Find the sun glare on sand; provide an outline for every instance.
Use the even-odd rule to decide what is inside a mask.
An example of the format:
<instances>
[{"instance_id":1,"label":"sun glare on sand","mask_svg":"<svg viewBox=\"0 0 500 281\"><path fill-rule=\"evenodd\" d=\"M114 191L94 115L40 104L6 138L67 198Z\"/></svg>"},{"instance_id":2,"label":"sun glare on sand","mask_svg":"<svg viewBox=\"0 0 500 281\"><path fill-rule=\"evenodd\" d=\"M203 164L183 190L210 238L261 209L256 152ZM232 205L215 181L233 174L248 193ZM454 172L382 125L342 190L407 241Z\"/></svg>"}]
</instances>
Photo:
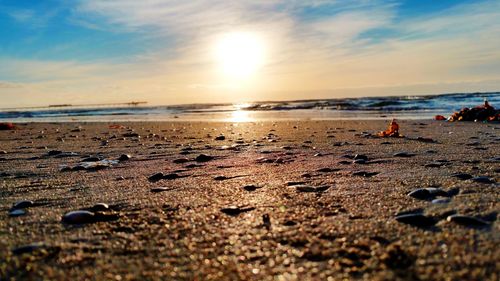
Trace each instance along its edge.
<instances>
[{"instance_id":1,"label":"sun glare on sand","mask_svg":"<svg viewBox=\"0 0 500 281\"><path fill-rule=\"evenodd\" d=\"M260 37L256 34L248 32L234 32L225 34L218 39L215 49L215 58L219 66L220 70L227 78L234 79L245 79L250 77L255 74L260 67L264 64L264 44Z\"/></svg>"}]
</instances>

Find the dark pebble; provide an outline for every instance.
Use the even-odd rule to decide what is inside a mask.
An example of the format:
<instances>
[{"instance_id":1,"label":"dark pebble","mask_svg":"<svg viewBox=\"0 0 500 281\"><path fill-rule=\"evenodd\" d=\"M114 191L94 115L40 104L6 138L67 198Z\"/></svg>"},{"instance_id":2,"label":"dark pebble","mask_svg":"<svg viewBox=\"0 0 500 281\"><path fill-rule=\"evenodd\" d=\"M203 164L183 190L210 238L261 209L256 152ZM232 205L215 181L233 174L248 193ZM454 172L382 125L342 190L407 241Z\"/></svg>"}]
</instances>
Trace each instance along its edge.
<instances>
[{"instance_id":1,"label":"dark pebble","mask_svg":"<svg viewBox=\"0 0 500 281\"><path fill-rule=\"evenodd\" d=\"M256 208L252 207L242 208L234 206L229 206L231 207L228 207L220 209L220 211L228 215L232 216L236 216L242 213L254 210Z\"/></svg>"},{"instance_id":2,"label":"dark pebble","mask_svg":"<svg viewBox=\"0 0 500 281\"><path fill-rule=\"evenodd\" d=\"M22 200L20 201L16 201L18 202L14 203L11 209L21 209L28 208L34 206L34 202L30 200Z\"/></svg>"},{"instance_id":3,"label":"dark pebble","mask_svg":"<svg viewBox=\"0 0 500 281\"><path fill-rule=\"evenodd\" d=\"M447 221L455 223L463 226L474 227L485 227L490 226L490 224L482 219L470 216L462 215L452 215L447 217Z\"/></svg>"},{"instance_id":4,"label":"dark pebble","mask_svg":"<svg viewBox=\"0 0 500 281\"><path fill-rule=\"evenodd\" d=\"M263 224L268 230L271 226L271 223L269 214L265 214L262 216Z\"/></svg>"},{"instance_id":5,"label":"dark pebble","mask_svg":"<svg viewBox=\"0 0 500 281\"><path fill-rule=\"evenodd\" d=\"M45 248L45 245L44 245L40 243L33 243L35 244L31 244L18 247L12 250L12 253L15 255L20 255L34 252L41 249Z\"/></svg>"},{"instance_id":6,"label":"dark pebble","mask_svg":"<svg viewBox=\"0 0 500 281\"><path fill-rule=\"evenodd\" d=\"M246 185L242 187L244 188L243 189L247 191L254 191L263 187L259 186L253 185Z\"/></svg>"},{"instance_id":7,"label":"dark pebble","mask_svg":"<svg viewBox=\"0 0 500 281\"><path fill-rule=\"evenodd\" d=\"M297 225L297 222L290 220L288 220L284 222L283 225L286 226L293 226Z\"/></svg>"},{"instance_id":8,"label":"dark pebble","mask_svg":"<svg viewBox=\"0 0 500 281\"><path fill-rule=\"evenodd\" d=\"M198 155L195 159L195 161L200 162L205 162L213 160L214 158L215 157L211 156L205 154L202 154Z\"/></svg>"},{"instance_id":9,"label":"dark pebble","mask_svg":"<svg viewBox=\"0 0 500 281\"><path fill-rule=\"evenodd\" d=\"M325 167L327 168L322 168L317 170L317 172L322 172L326 173L335 172L339 171L341 169L335 168L331 168Z\"/></svg>"},{"instance_id":10,"label":"dark pebble","mask_svg":"<svg viewBox=\"0 0 500 281\"><path fill-rule=\"evenodd\" d=\"M119 219L119 215L116 213L110 213L92 212L85 210L79 210L75 211L71 211L62 216L62 223L69 224L83 224L108 221L113 221Z\"/></svg>"},{"instance_id":11,"label":"dark pebble","mask_svg":"<svg viewBox=\"0 0 500 281\"><path fill-rule=\"evenodd\" d=\"M353 175L354 176L371 177L379 174L379 172L371 172L363 171L359 171L357 172L353 172L352 176Z\"/></svg>"},{"instance_id":12,"label":"dark pebble","mask_svg":"<svg viewBox=\"0 0 500 281\"><path fill-rule=\"evenodd\" d=\"M140 134L136 133L128 132L130 133L126 133L121 136L125 137L139 137L139 135Z\"/></svg>"},{"instance_id":13,"label":"dark pebble","mask_svg":"<svg viewBox=\"0 0 500 281\"><path fill-rule=\"evenodd\" d=\"M175 173L171 173L163 175L162 179L168 180L172 180L177 179L182 177L186 177Z\"/></svg>"},{"instance_id":14,"label":"dark pebble","mask_svg":"<svg viewBox=\"0 0 500 281\"><path fill-rule=\"evenodd\" d=\"M399 152L392 155L395 157L400 157L407 158L415 156L416 154L405 152Z\"/></svg>"},{"instance_id":15,"label":"dark pebble","mask_svg":"<svg viewBox=\"0 0 500 281\"><path fill-rule=\"evenodd\" d=\"M158 173L157 173L149 177L148 180L152 182L155 182L160 180L163 179L164 175L164 174L160 172Z\"/></svg>"},{"instance_id":16,"label":"dark pebble","mask_svg":"<svg viewBox=\"0 0 500 281\"><path fill-rule=\"evenodd\" d=\"M323 192L329 189L331 187L327 185L320 186L302 185L295 185L297 186L293 186L296 188L297 192Z\"/></svg>"},{"instance_id":17,"label":"dark pebble","mask_svg":"<svg viewBox=\"0 0 500 281\"><path fill-rule=\"evenodd\" d=\"M52 150L48 152L47 155L49 156L53 156L58 155L63 153L62 151L58 150Z\"/></svg>"},{"instance_id":18,"label":"dark pebble","mask_svg":"<svg viewBox=\"0 0 500 281\"><path fill-rule=\"evenodd\" d=\"M408 193L408 196L418 199L423 200L431 200L436 198L434 197L441 196L448 197L449 195L447 192L439 188L421 188L415 190Z\"/></svg>"},{"instance_id":19,"label":"dark pebble","mask_svg":"<svg viewBox=\"0 0 500 281\"><path fill-rule=\"evenodd\" d=\"M81 210L77 210L79 211L72 211L65 214L62 218L62 222L68 224L82 224L95 222L95 215L93 212Z\"/></svg>"},{"instance_id":20,"label":"dark pebble","mask_svg":"<svg viewBox=\"0 0 500 281\"><path fill-rule=\"evenodd\" d=\"M368 159L369 158L365 155L360 154L356 154L353 159L356 160L361 159L367 161Z\"/></svg>"},{"instance_id":21,"label":"dark pebble","mask_svg":"<svg viewBox=\"0 0 500 281\"><path fill-rule=\"evenodd\" d=\"M225 140L226 139L224 135L221 135L216 137L215 136L214 140L221 141L221 140Z\"/></svg>"},{"instance_id":22,"label":"dark pebble","mask_svg":"<svg viewBox=\"0 0 500 281\"><path fill-rule=\"evenodd\" d=\"M407 224L418 227L422 227L425 228L433 226L437 223L436 222L433 218L425 216L426 215L421 214L417 214L413 213L414 214L407 214L396 216L397 217L395 219L399 222Z\"/></svg>"},{"instance_id":23,"label":"dark pebble","mask_svg":"<svg viewBox=\"0 0 500 281\"><path fill-rule=\"evenodd\" d=\"M127 154L123 154L117 159L120 161L126 161L131 159L131 156Z\"/></svg>"},{"instance_id":24,"label":"dark pebble","mask_svg":"<svg viewBox=\"0 0 500 281\"><path fill-rule=\"evenodd\" d=\"M178 164L180 164L185 163L191 161L187 158L178 158L180 159L175 159L171 162Z\"/></svg>"},{"instance_id":25,"label":"dark pebble","mask_svg":"<svg viewBox=\"0 0 500 281\"><path fill-rule=\"evenodd\" d=\"M480 176L476 177L470 179L473 181L479 183L483 183L487 184L494 183L494 181L488 177L484 176Z\"/></svg>"},{"instance_id":26,"label":"dark pebble","mask_svg":"<svg viewBox=\"0 0 500 281\"><path fill-rule=\"evenodd\" d=\"M366 164L367 160L363 159L357 159L352 162L355 164Z\"/></svg>"},{"instance_id":27,"label":"dark pebble","mask_svg":"<svg viewBox=\"0 0 500 281\"><path fill-rule=\"evenodd\" d=\"M216 176L212 179L219 181L230 179L232 177L222 176Z\"/></svg>"},{"instance_id":28,"label":"dark pebble","mask_svg":"<svg viewBox=\"0 0 500 281\"><path fill-rule=\"evenodd\" d=\"M469 174L465 173L456 173L451 175L453 176L451 177L459 178L457 179L463 180L467 180L473 178L473 176Z\"/></svg>"},{"instance_id":29,"label":"dark pebble","mask_svg":"<svg viewBox=\"0 0 500 281\"><path fill-rule=\"evenodd\" d=\"M447 193L449 197L452 197L458 195L460 193L460 189L458 188L453 188L449 190L448 189Z\"/></svg>"}]
</instances>

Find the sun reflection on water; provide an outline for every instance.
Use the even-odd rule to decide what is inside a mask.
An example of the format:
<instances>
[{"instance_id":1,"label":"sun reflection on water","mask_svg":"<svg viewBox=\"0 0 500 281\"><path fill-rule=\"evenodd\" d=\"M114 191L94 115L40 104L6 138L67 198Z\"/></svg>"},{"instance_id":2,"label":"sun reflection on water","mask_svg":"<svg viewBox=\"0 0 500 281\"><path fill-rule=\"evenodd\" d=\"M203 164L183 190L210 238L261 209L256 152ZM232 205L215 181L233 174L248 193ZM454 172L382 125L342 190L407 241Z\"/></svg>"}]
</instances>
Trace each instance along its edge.
<instances>
[{"instance_id":1,"label":"sun reflection on water","mask_svg":"<svg viewBox=\"0 0 500 281\"><path fill-rule=\"evenodd\" d=\"M233 111L230 116L229 121L234 122L250 122L254 120L250 117L250 116L249 112L244 110L240 110L238 109L234 111Z\"/></svg>"}]
</instances>

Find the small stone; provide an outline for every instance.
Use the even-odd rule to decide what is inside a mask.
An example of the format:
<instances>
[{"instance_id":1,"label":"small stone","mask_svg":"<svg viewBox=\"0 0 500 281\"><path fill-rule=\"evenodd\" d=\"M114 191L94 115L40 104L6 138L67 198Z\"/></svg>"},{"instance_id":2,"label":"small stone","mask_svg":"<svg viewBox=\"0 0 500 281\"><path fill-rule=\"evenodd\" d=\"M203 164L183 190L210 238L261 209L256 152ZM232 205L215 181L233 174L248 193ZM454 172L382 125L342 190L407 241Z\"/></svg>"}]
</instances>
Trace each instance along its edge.
<instances>
[{"instance_id":1,"label":"small stone","mask_svg":"<svg viewBox=\"0 0 500 281\"><path fill-rule=\"evenodd\" d=\"M271 226L271 223L269 214L264 214L262 217L264 228L265 226L268 230Z\"/></svg>"},{"instance_id":2,"label":"small stone","mask_svg":"<svg viewBox=\"0 0 500 281\"><path fill-rule=\"evenodd\" d=\"M127 154L123 154L117 159L120 161L126 161L131 159L131 156Z\"/></svg>"},{"instance_id":3,"label":"small stone","mask_svg":"<svg viewBox=\"0 0 500 281\"><path fill-rule=\"evenodd\" d=\"M295 185L294 187L296 188L297 192L323 192L329 189L331 187L327 185L320 186L302 185Z\"/></svg>"},{"instance_id":4,"label":"small stone","mask_svg":"<svg viewBox=\"0 0 500 281\"><path fill-rule=\"evenodd\" d=\"M312 176L312 175L308 173L305 173L301 175L301 177L306 178L311 178Z\"/></svg>"},{"instance_id":5,"label":"small stone","mask_svg":"<svg viewBox=\"0 0 500 281\"><path fill-rule=\"evenodd\" d=\"M171 162L178 164L182 164L191 161L187 158L178 158L180 159L175 159Z\"/></svg>"},{"instance_id":6,"label":"small stone","mask_svg":"<svg viewBox=\"0 0 500 281\"><path fill-rule=\"evenodd\" d=\"M283 225L286 226L293 226L297 225L297 222L290 220L288 220L284 222Z\"/></svg>"},{"instance_id":7,"label":"small stone","mask_svg":"<svg viewBox=\"0 0 500 281\"><path fill-rule=\"evenodd\" d=\"M35 243L31 244L18 247L12 250L12 253L15 255L20 255L24 254L31 253L38 250L45 247L44 246L44 245L40 243Z\"/></svg>"},{"instance_id":8,"label":"small stone","mask_svg":"<svg viewBox=\"0 0 500 281\"><path fill-rule=\"evenodd\" d=\"M22 209L32 207L34 204L34 202L30 200L22 200L20 201L16 201L18 202L14 203L11 209Z\"/></svg>"},{"instance_id":9,"label":"small stone","mask_svg":"<svg viewBox=\"0 0 500 281\"><path fill-rule=\"evenodd\" d=\"M226 139L224 135L220 135L214 138L216 139L213 140L222 141L220 140L225 140Z\"/></svg>"},{"instance_id":10,"label":"small stone","mask_svg":"<svg viewBox=\"0 0 500 281\"><path fill-rule=\"evenodd\" d=\"M256 209L253 207L242 208L235 206L231 206L224 208L220 209L220 211L228 215L232 216L236 216L242 213L250 211Z\"/></svg>"},{"instance_id":11,"label":"small stone","mask_svg":"<svg viewBox=\"0 0 500 281\"><path fill-rule=\"evenodd\" d=\"M452 215L447 217L447 221L455 223L463 226L474 227L486 227L491 225L487 222L479 218L474 217L465 215L461 215L455 214L457 215Z\"/></svg>"},{"instance_id":12,"label":"small stone","mask_svg":"<svg viewBox=\"0 0 500 281\"><path fill-rule=\"evenodd\" d=\"M407 158L415 156L416 154L405 152L399 152L392 155L395 157L400 157Z\"/></svg>"},{"instance_id":13,"label":"small stone","mask_svg":"<svg viewBox=\"0 0 500 281\"><path fill-rule=\"evenodd\" d=\"M479 183L483 183L487 184L494 183L494 181L490 178L486 176L480 176L476 177L470 179L473 181Z\"/></svg>"},{"instance_id":14,"label":"small stone","mask_svg":"<svg viewBox=\"0 0 500 281\"><path fill-rule=\"evenodd\" d=\"M360 154L356 154L353 159L356 160L361 159L367 161L368 161L368 157L365 155Z\"/></svg>"},{"instance_id":15,"label":"small stone","mask_svg":"<svg viewBox=\"0 0 500 281\"><path fill-rule=\"evenodd\" d=\"M317 170L317 172L321 172L325 173L336 172L340 170L341 169L335 168L331 168L325 167L327 168L321 168Z\"/></svg>"},{"instance_id":16,"label":"small stone","mask_svg":"<svg viewBox=\"0 0 500 281\"><path fill-rule=\"evenodd\" d=\"M109 205L105 203L98 203L94 205L94 206L90 209L95 212L96 211L105 211L109 210Z\"/></svg>"},{"instance_id":17,"label":"small stone","mask_svg":"<svg viewBox=\"0 0 500 281\"><path fill-rule=\"evenodd\" d=\"M458 195L460 193L460 189L458 188L453 188L449 190L448 189L447 193L449 197L452 197Z\"/></svg>"},{"instance_id":18,"label":"small stone","mask_svg":"<svg viewBox=\"0 0 500 281\"><path fill-rule=\"evenodd\" d=\"M95 215L93 212L81 210L77 210L79 211L72 211L65 214L62 218L62 222L68 224L82 224L95 222Z\"/></svg>"},{"instance_id":19,"label":"small stone","mask_svg":"<svg viewBox=\"0 0 500 281\"><path fill-rule=\"evenodd\" d=\"M357 159L352 162L355 164L366 164L366 161L368 160L362 159Z\"/></svg>"},{"instance_id":20,"label":"small stone","mask_svg":"<svg viewBox=\"0 0 500 281\"><path fill-rule=\"evenodd\" d=\"M3 150L0 150L0 154L7 154L7 151Z\"/></svg>"},{"instance_id":21,"label":"small stone","mask_svg":"<svg viewBox=\"0 0 500 281\"><path fill-rule=\"evenodd\" d=\"M457 179L463 180L467 180L473 178L473 176L469 174L465 173L456 173L451 175L453 176L451 177L459 178Z\"/></svg>"},{"instance_id":22,"label":"small stone","mask_svg":"<svg viewBox=\"0 0 500 281\"><path fill-rule=\"evenodd\" d=\"M26 210L22 209L14 209L9 211L9 216L14 217L26 215Z\"/></svg>"},{"instance_id":23,"label":"small stone","mask_svg":"<svg viewBox=\"0 0 500 281\"><path fill-rule=\"evenodd\" d=\"M408 193L408 196L418 199L423 200L431 200L438 196L443 196L448 198L449 194L443 190L439 188L420 188Z\"/></svg>"},{"instance_id":24,"label":"small stone","mask_svg":"<svg viewBox=\"0 0 500 281\"><path fill-rule=\"evenodd\" d=\"M425 215L417 213L412 213L410 214L405 214L397 216L396 217L395 219L399 222L407 224L418 227L422 227L425 228L430 227L436 224L436 222L433 218L425 216Z\"/></svg>"},{"instance_id":25,"label":"small stone","mask_svg":"<svg viewBox=\"0 0 500 281\"><path fill-rule=\"evenodd\" d=\"M359 171L357 172L353 172L352 176L353 175L354 176L371 177L379 174L379 172L371 172L363 171Z\"/></svg>"},{"instance_id":26,"label":"small stone","mask_svg":"<svg viewBox=\"0 0 500 281\"><path fill-rule=\"evenodd\" d=\"M164 174L160 172L155 174L154 174L148 178L149 181L154 182L158 181L162 179L163 179L164 175Z\"/></svg>"},{"instance_id":27,"label":"small stone","mask_svg":"<svg viewBox=\"0 0 500 281\"><path fill-rule=\"evenodd\" d=\"M62 151L58 150L52 150L48 152L47 155L49 156L53 156L58 155L63 153Z\"/></svg>"},{"instance_id":28,"label":"small stone","mask_svg":"<svg viewBox=\"0 0 500 281\"><path fill-rule=\"evenodd\" d=\"M246 185L242 187L244 188L243 189L247 191L254 191L263 187L259 186L253 185Z\"/></svg>"},{"instance_id":29,"label":"small stone","mask_svg":"<svg viewBox=\"0 0 500 281\"><path fill-rule=\"evenodd\" d=\"M124 137L139 137L139 134L137 133L129 132L122 135Z\"/></svg>"},{"instance_id":30,"label":"small stone","mask_svg":"<svg viewBox=\"0 0 500 281\"><path fill-rule=\"evenodd\" d=\"M211 156L205 154L202 154L198 155L195 159L195 161L200 162L205 162L213 160L214 158L215 157Z\"/></svg>"},{"instance_id":31,"label":"small stone","mask_svg":"<svg viewBox=\"0 0 500 281\"><path fill-rule=\"evenodd\" d=\"M307 183L303 181L289 181L285 183L287 184L285 185L290 186L301 185Z\"/></svg>"}]
</instances>

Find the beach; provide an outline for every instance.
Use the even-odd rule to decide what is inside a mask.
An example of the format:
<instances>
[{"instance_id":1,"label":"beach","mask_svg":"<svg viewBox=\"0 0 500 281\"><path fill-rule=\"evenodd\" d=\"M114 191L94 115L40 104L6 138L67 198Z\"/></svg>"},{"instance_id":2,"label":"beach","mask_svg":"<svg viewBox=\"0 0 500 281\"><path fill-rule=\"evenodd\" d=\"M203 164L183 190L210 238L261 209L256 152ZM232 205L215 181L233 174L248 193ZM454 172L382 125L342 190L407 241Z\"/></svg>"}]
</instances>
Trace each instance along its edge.
<instances>
[{"instance_id":1,"label":"beach","mask_svg":"<svg viewBox=\"0 0 500 281\"><path fill-rule=\"evenodd\" d=\"M305 121L285 120L276 122L96 122L36 123L16 124L17 129L0 131L0 280L452 280L498 280L500 273L499 225L497 220L500 174L500 124L422 120L398 120L402 137L378 137L377 133L386 129L390 120L349 120Z\"/></svg>"}]
</instances>

